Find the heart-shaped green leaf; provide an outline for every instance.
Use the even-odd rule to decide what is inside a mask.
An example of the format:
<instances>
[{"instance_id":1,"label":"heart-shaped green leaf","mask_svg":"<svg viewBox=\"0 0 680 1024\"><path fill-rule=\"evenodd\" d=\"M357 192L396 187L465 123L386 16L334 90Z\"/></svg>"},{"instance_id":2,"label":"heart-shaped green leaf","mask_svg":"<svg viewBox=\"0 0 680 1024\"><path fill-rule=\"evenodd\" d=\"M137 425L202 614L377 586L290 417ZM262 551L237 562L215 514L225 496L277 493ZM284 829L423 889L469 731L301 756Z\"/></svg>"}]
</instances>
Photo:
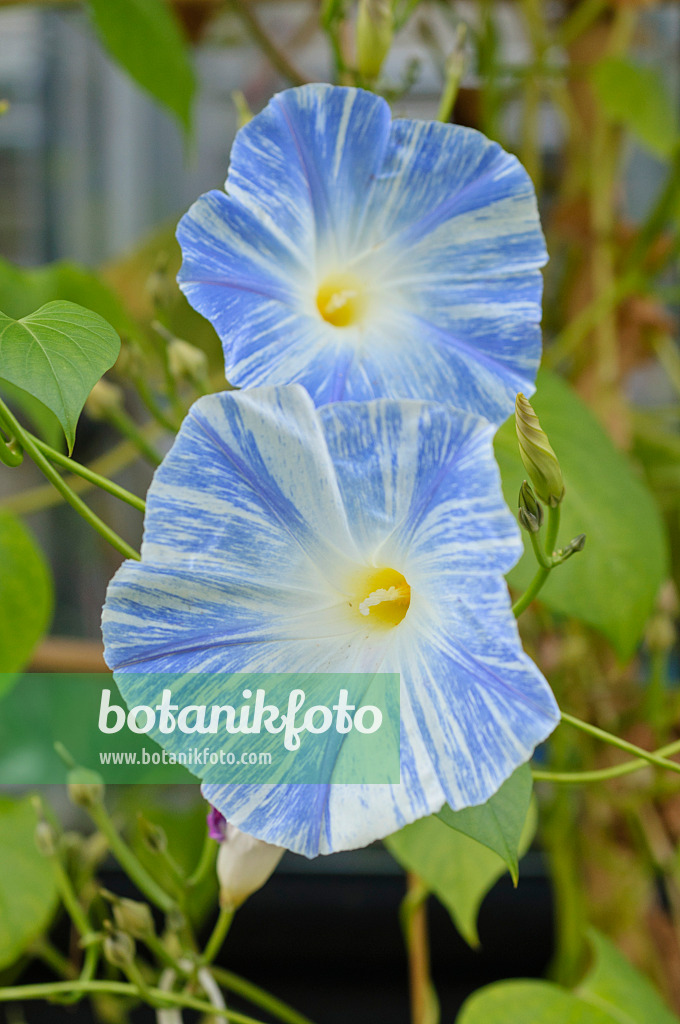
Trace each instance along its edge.
<instances>
[{"instance_id":1,"label":"heart-shaped green leaf","mask_svg":"<svg viewBox=\"0 0 680 1024\"><path fill-rule=\"evenodd\" d=\"M181 29L171 7L162 0L86 0L94 23L102 43L111 55L139 85L174 114L187 133L191 123L191 108L195 87L195 77Z\"/></svg>"},{"instance_id":2,"label":"heart-shaped green leaf","mask_svg":"<svg viewBox=\"0 0 680 1024\"><path fill-rule=\"evenodd\" d=\"M623 57L610 56L599 60L593 67L591 79L594 90L607 116L612 120L624 126L646 148L662 160L671 156L678 143L677 117L671 92L664 75L659 68L640 64Z\"/></svg>"},{"instance_id":3,"label":"heart-shaped green leaf","mask_svg":"<svg viewBox=\"0 0 680 1024\"><path fill-rule=\"evenodd\" d=\"M0 673L15 673L26 665L36 645L48 627L52 609L52 586L51 575L41 552L30 534L19 519L5 512L0 514L0 610ZM9 676L0 681L0 694L7 687Z\"/></svg>"},{"instance_id":4,"label":"heart-shaped green leaf","mask_svg":"<svg viewBox=\"0 0 680 1024\"><path fill-rule=\"evenodd\" d=\"M36 816L29 797L19 802L0 797L0 970L14 963L25 951L48 927L56 908L58 895L52 864L38 850L35 843Z\"/></svg>"},{"instance_id":5,"label":"heart-shaped green leaf","mask_svg":"<svg viewBox=\"0 0 680 1024\"><path fill-rule=\"evenodd\" d=\"M583 1001L573 994L550 982L513 979L492 984L477 991L465 1002L455 1024L600 1024L617 1024L616 1020L605 1010Z\"/></svg>"},{"instance_id":6,"label":"heart-shaped green leaf","mask_svg":"<svg viewBox=\"0 0 680 1024\"><path fill-rule=\"evenodd\" d=\"M530 804L533 786L530 766L526 763L516 770L493 796L484 804L455 811L447 805L437 814L438 818L450 827L470 837L496 853L506 862L515 886L518 879L518 854L520 841Z\"/></svg>"},{"instance_id":7,"label":"heart-shaped green leaf","mask_svg":"<svg viewBox=\"0 0 680 1024\"><path fill-rule=\"evenodd\" d=\"M648 978L636 970L611 941L592 928L589 937L594 955L593 963L588 974L575 991L581 998L597 1005L608 1012L617 1024L647 1024L652 1021L656 1024L679 1024L677 1016L670 1011Z\"/></svg>"},{"instance_id":8,"label":"heart-shaped green leaf","mask_svg":"<svg viewBox=\"0 0 680 1024\"><path fill-rule=\"evenodd\" d=\"M593 930L590 935L595 955L594 963L588 975L573 993L549 982L517 980L504 981L489 985L475 992L465 1003L455 1024L583 1024L680 1024L677 1017L669 1010L649 980L635 969L609 940Z\"/></svg>"},{"instance_id":9,"label":"heart-shaped green leaf","mask_svg":"<svg viewBox=\"0 0 680 1024\"><path fill-rule=\"evenodd\" d=\"M114 329L100 315L65 300L48 303L35 312L17 321L0 312L0 380L8 381L37 398L55 414L65 433L70 452L73 448L77 421L92 387L115 362L120 348L120 340Z\"/></svg>"},{"instance_id":10,"label":"heart-shaped green leaf","mask_svg":"<svg viewBox=\"0 0 680 1024\"><path fill-rule=\"evenodd\" d=\"M472 947L479 944L476 923L479 908L486 894L505 871L504 862L497 854L466 835L447 826L435 815L417 821L383 840L387 848L404 869L415 873L448 910L457 929ZM526 851L534 835L536 824L535 802L532 802L525 821L519 849L520 856Z\"/></svg>"}]
</instances>

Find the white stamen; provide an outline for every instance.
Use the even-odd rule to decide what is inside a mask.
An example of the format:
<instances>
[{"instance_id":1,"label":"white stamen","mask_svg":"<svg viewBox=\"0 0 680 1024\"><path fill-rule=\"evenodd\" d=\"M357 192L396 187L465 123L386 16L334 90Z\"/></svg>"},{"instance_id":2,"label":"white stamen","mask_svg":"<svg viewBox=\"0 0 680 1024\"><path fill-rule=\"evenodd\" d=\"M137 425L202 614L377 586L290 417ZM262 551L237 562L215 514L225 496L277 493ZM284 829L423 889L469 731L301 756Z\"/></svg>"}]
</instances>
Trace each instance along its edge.
<instances>
[{"instance_id":1,"label":"white stamen","mask_svg":"<svg viewBox=\"0 0 680 1024\"><path fill-rule=\"evenodd\" d=\"M326 313L331 314L343 307L349 302L353 300L356 296L356 291L350 289L346 289L334 293L325 306Z\"/></svg>"},{"instance_id":2,"label":"white stamen","mask_svg":"<svg viewBox=\"0 0 680 1024\"><path fill-rule=\"evenodd\" d=\"M367 616L370 614L370 607L377 605L385 601L390 601L399 600L402 595L401 588L393 586L387 589L381 588L374 591L360 603L359 610L362 615Z\"/></svg>"}]
</instances>

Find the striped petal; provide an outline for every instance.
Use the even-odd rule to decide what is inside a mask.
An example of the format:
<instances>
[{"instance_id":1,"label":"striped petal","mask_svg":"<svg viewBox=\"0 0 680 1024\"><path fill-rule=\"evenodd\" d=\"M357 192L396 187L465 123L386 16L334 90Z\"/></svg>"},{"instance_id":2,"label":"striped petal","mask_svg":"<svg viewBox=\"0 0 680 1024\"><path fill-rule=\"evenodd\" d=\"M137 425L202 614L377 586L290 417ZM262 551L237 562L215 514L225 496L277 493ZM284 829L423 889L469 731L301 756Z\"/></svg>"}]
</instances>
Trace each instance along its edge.
<instances>
[{"instance_id":1,"label":"striped petal","mask_svg":"<svg viewBox=\"0 0 680 1024\"><path fill-rule=\"evenodd\" d=\"M103 617L106 656L125 698L136 703L145 696L134 690L138 672L395 672L401 675L401 783L393 785L224 785L209 781L206 796L239 828L264 840L311 856L365 844L449 803L458 808L485 801L557 724L557 708L546 682L522 650L503 577L521 549L515 522L503 503L488 422L449 407L416 401L339 403L317 410L303 388L292 386L213 395L196 402L149 491L142 561L125 563L110 585ZM374 629L366 617L349 611L347 582L357 570L372 571L386 565L405 575L412 592L404 620L390 629ZM210 693L201 693L198 703L214 703Z\"/></svg>"},{"instance_id":2,"label":"striped petal","mask_svg":"<svg viewBox=\"0 0 680 1024\"><path fill-rule=\"evenodd\" d=\"M302 383L318 405L333 401L393 397L414 397L449 402L498 423L509 414L517 391L531 394L540 355L541 267L547 258L532 183L518 161L478 132L458 126L407 120L390 121L389 108L382 98L355 89L313 84L281 93L236 136L225 194L213 191L197 201L177 227L184 258L178 281L191 303L213 323L224 344L227 377L237 385ZM342 324L330 322L318 300L328 279L340 281L349 273L361 292L358 311Z\"/></svg>"}]
</instances>

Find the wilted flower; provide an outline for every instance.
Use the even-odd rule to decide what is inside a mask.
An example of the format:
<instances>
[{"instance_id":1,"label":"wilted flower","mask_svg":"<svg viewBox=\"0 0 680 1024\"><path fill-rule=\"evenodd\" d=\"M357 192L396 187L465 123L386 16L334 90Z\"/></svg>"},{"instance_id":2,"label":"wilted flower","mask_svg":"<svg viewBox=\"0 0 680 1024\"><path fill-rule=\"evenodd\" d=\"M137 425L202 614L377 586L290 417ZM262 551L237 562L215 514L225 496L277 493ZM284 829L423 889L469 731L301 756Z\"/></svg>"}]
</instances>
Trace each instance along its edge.
<instances>
[{"instance_id":1,"label":"wilted flower","mask_svg":"<svg viewBox=\"0 0 680 1024\"><path fill-rule=\"evenodd\" d=\"M280 92L235 138L225 192L213 190L199 199L180 222L177 234L185 257L178 280L190 303L213 323L224 344L227 378L237 386L302 382L316 403L384 397L434 399L480 414L497 423L509 416L518 390L531 394L540 355L541 266L547 260L532 183L517 159L473 129L428 121L394 120L384 99L365 91L318 84Z\"/></svg>"},{"instance_id":2,"label":"wilted flower","mask_svg":"<svg viewBox=\"0 0 680 1024\"><path fill-rule=\"evenodd\" d=\"M447 406L408 400L333 404L317 410L301 386L247 390L204 397L194 405L149 489L142 562L125 562L110 585L103 616L106 657L124 693L125 674L166 672L401 673L401 782L397 784L298 785L206 784L204 794L235 826L267 842L310 855L361 846L449 803L454 809L485 802L558 723L558 710L547 683L522 649L503 576L522 552L519 530L502 497L492 446L493 427L483 420Z\"/></svg>"}]
</instances>

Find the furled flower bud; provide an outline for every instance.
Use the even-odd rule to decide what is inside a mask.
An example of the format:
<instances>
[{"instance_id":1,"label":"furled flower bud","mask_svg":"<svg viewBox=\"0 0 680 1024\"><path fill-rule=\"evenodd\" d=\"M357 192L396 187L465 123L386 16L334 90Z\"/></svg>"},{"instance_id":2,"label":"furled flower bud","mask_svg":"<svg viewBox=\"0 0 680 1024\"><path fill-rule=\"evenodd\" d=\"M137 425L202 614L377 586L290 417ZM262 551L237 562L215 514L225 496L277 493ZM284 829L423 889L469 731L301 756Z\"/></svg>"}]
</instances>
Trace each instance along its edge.
<instances>
[{"instance_id":1,"label":"furled flower bud","mask_svg":"<svg viewBox=\"0 0 680 1024\"><path fill-rule=\"evenodd\" d=\"M102 802L104 791L104 786L101 776L97 773L88 769L77 767L69 772L67 778L67 787L69 797L73 803L86 809L90 808Z\"/></svg>"},{"instance_id":2,"label":"furled flower bud","mask_svg":"<svg viewBox=\"0 0 680 1024\"><path fill-rule=\"evenodd\" d=\"M117 412L124 405L124 395L120 387L101 378L94 386L85 403L85 410L90 417L95 420L105 419L113 412Z\"/></svg>"},{"instance_id":3,"label":"furled flower bud","mask_svg":"<svg viewBox=\"0 0 680 1024\"><path fill-rule=\"evenodd\" d=\"M104 955L108 962L117 967L123 969L127 968L134 962L135 952L135 943L130 935L120 931L112 929L104 940L103 947Z\"/></svg>"},{"instance_id":4,"label":"furled flower bud","mask_svg":"<svg viewBox=\"0 0 680 1024\"><path fill-rule=\"evenodd\" d=\"M169 342L167 350L169 371L175 380L187 379L191 381L206 379L208 371L208 361L205 352L193 345L179 338L174 338Z\"/></svg>"},{"instance_id":5,"label":"furled flower bud","mask_svg":"<svg viewBox=\"0 0 680 1024\"><path fill-rule=\"evenodd\" d=\"M254 116L246 98L244 94L241 90L232 90L231 97L237 112L238 118L238 129L242 128L252 120Z\"/></svg>"},{"instance_id":6,"label":"furled flower bud","mask_svg":"<svg viewBox=\"0 0 680 1024\"><path fill-rule=\"evenodd\" d=\"M662 613L657 613L651 619L647 626L645 633L645 640L648 650L653 653L663 653L668 651L674 646L676 639L676 630L672 619Z\"/></svg>"},{"instance_id":7,"label":"furled flower bud","mask_svg":"<svg viewBox=\"0 0 680 1024\"><path fill-rule=\"evenodd\" d=\"M357 66L361 77L370 80L375 79L378 75L391 46L393 34L393 21L392 0L359 0L357 23Z\"/></svg>"},{"instance_id":8,"label":"furled flower bud","mask_svg":"<svg viewBox=\"0 0 680 1024\"><path fill-rule=\"evenodd\" d=\"M151 822L143 816L140 811L137 816L138 826L143 840L150 850L154 853L164 853L167 849L167 834L163 828Z\"/></svg>"},{"instance_id":9,"label":"furled flower bud","mask_svg":"<svg viewBox=\"0 0 680 1024\"><path fill-rule=\"evenodd\" d=\"M119 898L113 902L113 915L115 923L120 930L125 932L137 939L143 939L154 935L155 931L152 913L148 904L125 898Z\"/></svg>"},{"instance_id":10,"label":"furled flower bud","mask_svg":"<svg viewBox=\"0 0 680 1024\"><path fill-rule=\"evenodd\" d=\"M521 526L529 533L538 533L541 527L543 520L543 510L541 505L539 504L529 483L525 479L519 492L518 507L518 518Z\"/></svg>"},{"instance_id":11,"label":"furled flower bud","mask_svg":"<svg viewBox=\"0 0 680 1024\"><path fill-rule=\"evenodd\" d=\"M538 498L553 508L563 500L565 490L560 465L532 407L522 393L517 395L515 411L516 417L516 426L521 458L533 484Z\"/></svg>"},{"instance_id":12,"label":"furled flower bud","mask_svg":"<svg viewBox=\"0 0 680 1024\"><path fill-rule=\"evenodd\" d=\"M155 309L161 311L169 308L177 297L177 291L173 275L169 273L169 259L167 253L160 253L157 257L154 269L146 281L145 289Z\"/></svg>"},{"instance_id":13,"label":"furled flower bud","mask_svg":"<svg viewBox=\"0 0 680 1024\"><path fill-rule=\"evenodd\" d=\"M225 821L220 812L213 808L208 817L210 835L221 843L217 861L217 871L220 888L220 901L223 906L236 908L252 894L264 885L275 869L284 852L283 848L272 845L242 832L234 825Z\"/></svg>"},{"instance_id":14,"label":"furled flower bud","mask_svg":"<svg viewBox=\"0 0 680 1024\"><path fill-rule=\"evenodd\" d=\"M54 856L56 852L57 840L55 832L53 828L48 822L42 820L37 823L35 831L35 839L36 845L39 851L43 856L48 857Z\"/></svg>"}]
</instances>

